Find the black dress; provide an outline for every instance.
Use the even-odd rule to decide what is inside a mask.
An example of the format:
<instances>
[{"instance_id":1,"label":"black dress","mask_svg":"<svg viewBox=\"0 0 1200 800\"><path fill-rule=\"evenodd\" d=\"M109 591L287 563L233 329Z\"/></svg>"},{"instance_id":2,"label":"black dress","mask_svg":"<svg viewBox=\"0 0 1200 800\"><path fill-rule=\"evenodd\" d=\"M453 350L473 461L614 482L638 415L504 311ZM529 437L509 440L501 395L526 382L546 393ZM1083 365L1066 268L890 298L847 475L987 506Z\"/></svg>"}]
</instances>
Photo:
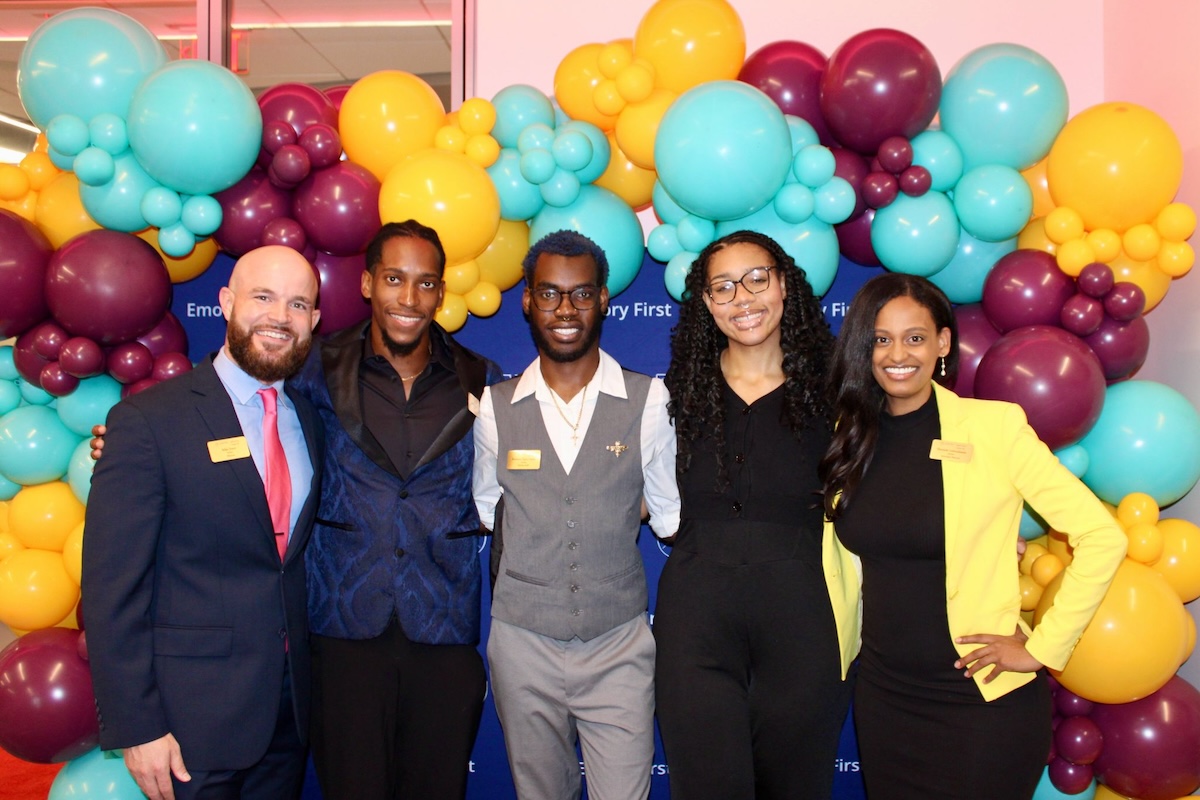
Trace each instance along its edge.
<instances>
[{"instance_id":1,"label":"black dress","mask_svg":"<svg viewBox=\"0 0 1200 800\"><path fill-rule=\"evenodd\" d=\"M862 771L869 800L959 798L967 797L1012 800L1031 797L1041 774L1050 745L1050 693L1043 676L987 704L972 681L953 665L957 658L947 620L944 503L941 462L930 458L931 443L941 435L936 401L933 397L918 410L896 418L883 414L875 454L847 509L836 523L837 535L844 545L861 557L863 566L863 639L854 702Z\"/></svg>"},{"instance_id":2,"label":"black dress","mask_svg":"<svg viewBox=\"0 0 1200 800\"><path fill-rule=\"evenodd\" d=\"M836 629L821 565L822 516L816 468L830 436L819 423L798 439L780 423L783 387L747 406L727 385L724 391L727 486L718 490L715 444L711 438L694 445L691 468L681 476L682 518L677 541L660 579L654 629L657 642L656 707L670 775L672 800L830 797L839 736L849 702L849 683L842 681Z\"/></svg>"}]
</instances>

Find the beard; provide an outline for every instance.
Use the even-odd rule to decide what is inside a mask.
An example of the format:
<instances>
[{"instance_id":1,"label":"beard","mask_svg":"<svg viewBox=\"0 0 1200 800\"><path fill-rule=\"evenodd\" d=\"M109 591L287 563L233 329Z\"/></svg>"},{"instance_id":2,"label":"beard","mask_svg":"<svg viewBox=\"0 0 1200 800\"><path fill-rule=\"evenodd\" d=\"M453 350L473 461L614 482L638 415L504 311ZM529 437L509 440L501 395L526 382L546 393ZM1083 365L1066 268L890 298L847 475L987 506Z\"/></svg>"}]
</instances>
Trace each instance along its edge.
<instances>
[{"instance_id":1,"label":"beard","mask_svg":"<svg viewBox=\"0 0 1200 800\"><path fill-rule=\"evenodd\" d=\"M423 337L420 336L411 342L401 342L391 337L385 327L378 326L382 341L387 350L394 357L405 357L410 355L415 352L421 346Z\"/></svg>"},{"instance_id":2,"label":"beard","mask_svg":"<svg viewBox=\"0 0 1200 800\"><path fill-rule=\"evenodd\" d=\"M311 336L301 340L294 330L287 326L261 325L259 329L277 330L293 335L293 345L285 351L264 352L254 348L252 331L230 320L227 329L227 344L230 356L246 373L263 383L273 383L287 378L296 373L304 363L311 349L312 341Z\"/></svg>"},{"instance_id":3,"label":"beard","mask_svg":"<svg viewBox=\"0 0 1200 800\"><path fill-rule=\"evenodd\" d=\"M579 342L567 349L561 344L549 337L543 328L531 323L531 333L539 354L557 363L571 363L585 356L599 340L602 326L603 318L599 318Z\"/></svg>"}]
</instances>

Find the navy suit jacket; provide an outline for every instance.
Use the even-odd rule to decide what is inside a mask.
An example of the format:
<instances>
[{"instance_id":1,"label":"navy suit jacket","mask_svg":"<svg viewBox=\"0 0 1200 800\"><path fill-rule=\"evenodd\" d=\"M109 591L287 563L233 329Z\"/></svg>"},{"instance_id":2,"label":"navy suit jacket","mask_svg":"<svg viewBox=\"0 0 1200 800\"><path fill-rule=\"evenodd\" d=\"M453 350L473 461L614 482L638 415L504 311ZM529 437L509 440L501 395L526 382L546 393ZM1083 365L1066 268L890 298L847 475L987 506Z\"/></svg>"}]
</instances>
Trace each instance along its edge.
<instances>
[{"instance_id":1,"label":"navy suit jacket","mask_svg":"<svg viewBox=\"0 0 1200 800\"><path fill-rule=\"evenodd\" d=\"M315 516L323 456L322 424L310 404L291 390L314 469L313 481L281 566L262 481L251 456L215 462L207 443L243 435L233 404L209 360L192 371L123 400L109 412L104 457L96 464L86 515L81 592L103 749L130 747L172 733L179 742L186 766L200 770L244 769L259 761L273 735L283 686L285 662L290 668L296 719L302 741L307 739L310 675L304 550Z\"/></svg>"}]
</instances>

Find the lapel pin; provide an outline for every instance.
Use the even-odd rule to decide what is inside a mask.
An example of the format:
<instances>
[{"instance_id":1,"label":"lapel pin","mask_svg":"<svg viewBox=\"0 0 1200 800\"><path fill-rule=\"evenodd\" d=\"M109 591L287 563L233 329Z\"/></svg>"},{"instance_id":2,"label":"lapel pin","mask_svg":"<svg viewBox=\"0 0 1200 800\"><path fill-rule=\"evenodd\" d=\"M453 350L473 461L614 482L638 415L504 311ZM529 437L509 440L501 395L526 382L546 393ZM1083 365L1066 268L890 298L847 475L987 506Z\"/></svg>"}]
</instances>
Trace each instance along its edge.
<instances>
[{"instance_id":1,"label":"lapel pin","mask_svg":"<svg viewBox=\"0 0 1200 800\"><path fill-rule=\"evenodd\" d=\"M619 440L605 448L612 453L619 458L622 453L629 449L628 446L624 445Z\"/></svg>"}]
</instances>

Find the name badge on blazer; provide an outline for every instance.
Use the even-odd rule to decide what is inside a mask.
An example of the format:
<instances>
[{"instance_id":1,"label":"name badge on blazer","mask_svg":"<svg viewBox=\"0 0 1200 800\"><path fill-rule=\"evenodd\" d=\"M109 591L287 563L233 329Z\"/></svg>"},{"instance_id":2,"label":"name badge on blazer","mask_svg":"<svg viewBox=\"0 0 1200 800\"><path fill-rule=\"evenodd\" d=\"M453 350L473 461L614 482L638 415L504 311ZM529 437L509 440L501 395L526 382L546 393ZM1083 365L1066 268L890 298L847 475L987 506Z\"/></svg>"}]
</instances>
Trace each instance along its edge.
<instances>
[{"instance_id":1,"label":"name badge on blazer","mask_svg":"<svg viewBox=\"0 0 1200 800\"><path fill-rule=\"evenodd\" d=\"M935 460L962 463L970 463L973 453L973 445L969 443L950 442L945 440L935 439L932 443L929 457Z\"/></svg>"},{"instance_id":2,"label":"name badge on blazer","mask_svg":"<svg viewBox=\"0 0 1200 800\"><path fill-rule=\"evenodd\" d=\"M540 470L541 451L537 449L530 450L509 450L507 456L507 469L515 471L520 470Z\"/></svg>"},{"instance_id":3,"label":"name badge on blazer","mask_svg":"<svg viewBox=\"0 0 1200 800\"><path fill-rule=\"evenodd\" d=\"M209 441L207 445L212 463L217 463L251 457L245 436L238 436L224 439Z\"/></svg>"}]
</instances>

